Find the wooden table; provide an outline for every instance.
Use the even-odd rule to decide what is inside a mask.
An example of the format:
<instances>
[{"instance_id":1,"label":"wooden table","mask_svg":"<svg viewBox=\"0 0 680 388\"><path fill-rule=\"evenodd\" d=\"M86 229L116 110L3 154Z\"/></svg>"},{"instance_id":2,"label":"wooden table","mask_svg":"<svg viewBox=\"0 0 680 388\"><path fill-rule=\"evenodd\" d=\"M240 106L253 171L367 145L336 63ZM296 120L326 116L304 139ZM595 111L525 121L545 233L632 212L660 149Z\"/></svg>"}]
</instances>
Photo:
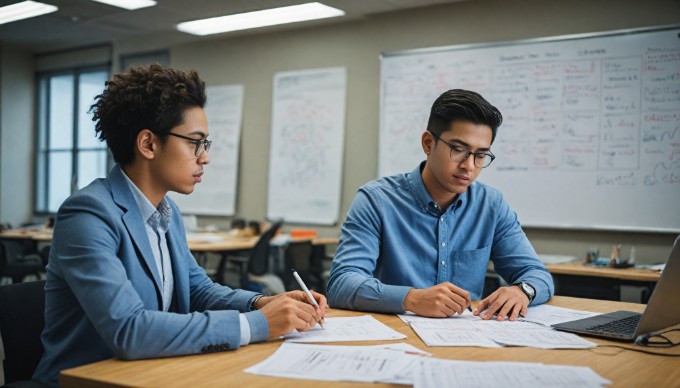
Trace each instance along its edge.
<instances>
[{"instance_id":1,"label":"wooden table","mask_svg":"<svg viewBox=\"0 0 680 388\"><path fill-rule=\"evenodd\" d=\"M621 286L627 285L643 287L642 302L646 304L660 276L660 272L655 270L636 268L619 268L588 266L580 262L557 264L547 264L546 268L551 272L555 281L556 295L613 300L617 301L621 299Z\"/></svg>"},{"instance_id":2,"label":"wooden table","mask_svg":"<svg viewBox=\"0 0 680 388\"><path fill-rule=\"evenodd\" d=\"M38 242L48 242L52 240L52 229L11 229L0 232L0 239L9 239L32 240Z\"/></svg>"},{"instance_id":3,"label":"wooden table","mask_svg":"<svg viewBox=\"0 0 680 388\"><path fill-rule=\"evenodd\" d=\"M336 383L258 376L242 372L247 368L267 358L279 347L281 341L271 341L265 343L253 344L234 351L150 360L130 361L111 359L67 370L61 372L61 385L67 387L102 387L125 386L162 387L177 386L208 387L226 386L297 387L344 386L357 385L349 383ZM404 341L433 354L434 357L459 360L540 362L550 364L588 366L604 377L612 381L614 387L668 387L680 385L680 370L677 358L667 358L614 348L598 348L591 350L545 350L522 347L510 347L499 349L468 347L427 347L412 330L394 315L371 314L377 319L408 337ZM622 309L641 312L645 305L617 302L561 297L556 297L549 303L553 305L592 311L606 312ZM333 317L362 315L366 313L330 309L328 316ZM342 343L348 345L369 345L381 343L380 341ZM600 344L622 344L617 342L588 338ZM658 351L677 354L679 349L654 349ZM680 335L673 335L673 341L680 341ZM388 386L383 383L369 386Z\"/></svg>"}]
</instances>

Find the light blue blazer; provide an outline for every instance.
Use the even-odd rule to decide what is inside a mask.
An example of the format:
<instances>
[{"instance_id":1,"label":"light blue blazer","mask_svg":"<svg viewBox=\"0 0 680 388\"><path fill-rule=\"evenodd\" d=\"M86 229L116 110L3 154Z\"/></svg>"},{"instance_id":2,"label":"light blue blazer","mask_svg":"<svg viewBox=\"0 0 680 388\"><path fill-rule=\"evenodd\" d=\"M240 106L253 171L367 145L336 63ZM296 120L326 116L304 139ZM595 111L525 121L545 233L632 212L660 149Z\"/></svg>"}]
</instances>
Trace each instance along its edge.
<instances>
[{"instance_id":1,"label":"light blue blazer","mask_svg":"<svg viewBox=\"0 0 680 388\"><path fill-rule=\"evenodd\" d=\"M237 349L240 342L239 312L245 312L251 327L251 342L268 338L268 326L263 314L258 311L250 312L249 300L257 294L248 291L231 289L212 282L189 251L179 209L171 200L172 216L166 237L171 255L175 286L173 302L174 312L162 312L160 279L140 211L119 166L115 166L105 179L98 179L66 200L60 208L56 220L45 289L45 327L41 338L45 351L33 378L49 385L57 385L60 370L117 356L124 359L141 359Z\"/></svg>"}]
</instances>

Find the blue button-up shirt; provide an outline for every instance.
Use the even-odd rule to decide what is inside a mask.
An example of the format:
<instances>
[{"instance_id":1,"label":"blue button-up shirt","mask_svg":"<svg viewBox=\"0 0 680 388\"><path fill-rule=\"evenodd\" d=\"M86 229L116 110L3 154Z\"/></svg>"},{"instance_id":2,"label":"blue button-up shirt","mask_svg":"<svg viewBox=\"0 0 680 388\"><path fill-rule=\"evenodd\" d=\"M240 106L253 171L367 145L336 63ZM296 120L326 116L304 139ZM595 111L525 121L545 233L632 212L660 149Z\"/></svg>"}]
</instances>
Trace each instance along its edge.
<instances>
[{"instance_id":1,"label":"blue button-up shirt","mask_svg":"<svg viewBox=\"0 0 680 388\"><path fill-rule=\"evenodd\" d=\"M421 165L409 173L386 177L373 181L360 188L343 225L341 239L332 264L327 294L331 307L390 313L403 313L403 301L411 288L428 288L447 281L470 292L472 300L481 299L488 262L492 260L496 272L510 284L523 281L532 285L536 291L532 306L548 301L554 292L553 279L538 257L523 231L516 216L498 190L476 181L447 208L442 211L426 190L421 176Z\"/></svg>"}]
</instances>

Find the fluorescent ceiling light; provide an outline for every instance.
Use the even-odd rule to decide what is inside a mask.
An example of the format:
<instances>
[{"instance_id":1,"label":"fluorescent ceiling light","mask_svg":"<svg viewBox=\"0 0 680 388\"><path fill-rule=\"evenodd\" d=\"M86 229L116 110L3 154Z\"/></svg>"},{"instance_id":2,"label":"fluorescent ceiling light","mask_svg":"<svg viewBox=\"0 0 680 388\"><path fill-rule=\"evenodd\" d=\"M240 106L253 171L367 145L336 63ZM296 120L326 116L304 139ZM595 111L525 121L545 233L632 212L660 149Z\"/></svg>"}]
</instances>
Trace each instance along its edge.
<instances>
[{"instance_id":1,"label":"fluorescent ceiling light","mask_svg":"<svg viewBox=\"0 0 680 388\"><path fill-rule=\"evenodd\" d=\"M177 30L196 35L206 35L275 25L319 19L341 16L345 15L344 11L324 5L317 2L270 9L198 20L181 23L177 25Z\"/></svg>"},{"instance_id":2,"label":"fluorescent ceiling light","mask_svg":"<svg viewBox=\"0 0 680 388\"><path fill-rule=\"evenodd\" d=\"M33 1L26 1L2 7L0 7L0 24L3 24L18 20L29 18L45 14L57 11L58 7L51 5Z\"/></svg>"},{"instance_id":3,"label":"fluorescent ceiling light","mask_svg":"<svg viewBox=\"0 0 680 388\"><path fill-rule=\"evenodd\" d=\"M148 7L156 5L157 2L153 0L92 0L94 1L126 9L131 10Z\"/></svg>"}]
</instances>

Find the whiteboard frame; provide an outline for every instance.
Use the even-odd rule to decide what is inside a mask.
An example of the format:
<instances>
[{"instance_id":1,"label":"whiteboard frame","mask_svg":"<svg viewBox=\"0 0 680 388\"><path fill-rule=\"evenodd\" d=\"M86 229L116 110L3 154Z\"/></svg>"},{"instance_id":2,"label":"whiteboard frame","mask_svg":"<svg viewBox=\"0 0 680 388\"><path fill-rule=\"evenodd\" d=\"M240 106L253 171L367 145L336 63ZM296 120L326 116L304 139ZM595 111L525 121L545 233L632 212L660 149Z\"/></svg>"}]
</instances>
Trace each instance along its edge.
<instances>
[{"instance_id":1,"label":"whiteboard frame","mask_svg":"<svg viewBox=\"0 0 680 388\"><path fill-rule=\"evenodd\" d=\"M599 32L575 34L517 40L482 43L476 43L455 45L413 49L393 51L381 53L380 59L388 57L413 55L414 54L426 54L469 49L486 48L512 46L517 45L541 43L556 41L562 41L626 35L641 33L666 31L680 28L680 24L668 25L652 27L646 27Z\"/></svg>"},{"instance_id":2,"label":"whiteboard frame","mask_svg":"<svg viewBox=\"0 0 680 388\"><path fill-rule=\"evenodd\" d=\"M501 41L482 43L475 43L433 47L384 52L380 54L380 60L390 57L407 56L417 54L430 54L443 52L482 48L505 47L518 45L542 43L557 41L565 41L637 34L639 33L658 32L680 29L680 24L655 26L587 33L574 34L506 41ZM667 228L629 227L600 225L589 227L568 224L558 225L550 225L539 223L532 223L526 224L522 223L522 228L541 229L599 231L650 233L675 234L680 234L680 228ZM383 106L383 96L381 92L380 99L380 110ZM382 113L379 118L382 120ZM378 172L380 167L378 164Z\"/></svg>"}]
</instances>

